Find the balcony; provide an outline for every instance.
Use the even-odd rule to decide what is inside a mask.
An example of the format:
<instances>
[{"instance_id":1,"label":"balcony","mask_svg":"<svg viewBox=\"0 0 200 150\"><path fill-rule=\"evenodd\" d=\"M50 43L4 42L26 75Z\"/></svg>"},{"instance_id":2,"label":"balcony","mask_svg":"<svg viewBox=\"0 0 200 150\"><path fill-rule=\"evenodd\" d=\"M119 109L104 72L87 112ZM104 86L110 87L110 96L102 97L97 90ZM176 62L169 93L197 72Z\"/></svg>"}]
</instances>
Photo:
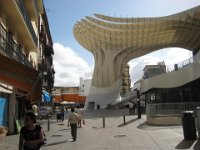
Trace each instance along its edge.
<instances>
[{"instance_id":1,"label":"balcony","mask_svg":"<svg viewBox=\"0 0 200 150\"><path fill-rule=\"evenodd\" d=\"M54 51L52 46L46 45L45 46L44 52L46 57L48 56L52 56L50 55L54 54Z\"/></svg>"},{"instance_id":2,"label":"balcony","mask_svg":"<svg viewBox=\"0 0 200 150\"><path fill-rule=\"evenodd\" d=\"M28 15L24 4L22 0L15 0L16 3L20 11L21 15L22 15L27 27L28 27L29 30L33 40L36 46L38 41L38 40L32 25L31 22L31 21Z\"/></svg>"},{"instance_id":3,"label":"balcony","mask_svg":"<svg viewBox=\"0 0 200 150\"><path fill-rule=\"evenodd\" d=\"M30 63L28 59L23 53L20 48L10 35L8 33L2 25L0 25L0 53L2 53L2 54L15 60L18 62L27 66L33 68L32 64Z\"/></svg>"},{"instance_id":4,"label":"balcony","mask_svg":"<svg viewBox=\"0 0 200 150\"><path fill-rule=\"evenodd\" d=\"M39 12L38 3L38 1L36 0L34 0L34 5L36 9L36 12Z\"/></svg>"},{"instance_id":5,"label":"balcony","mask_svg":"<svg viewBox=\"0 0 200 150\"><path fill-rule=\"evenodd\" d=\"M38 0L30 0L26 1L28 0L23 0L23 4L25 5L26 11L28 14L29 18L33 21L33 19L36 23L38 20L39 11L38 4Z\"/></svg>"}]
</instances>

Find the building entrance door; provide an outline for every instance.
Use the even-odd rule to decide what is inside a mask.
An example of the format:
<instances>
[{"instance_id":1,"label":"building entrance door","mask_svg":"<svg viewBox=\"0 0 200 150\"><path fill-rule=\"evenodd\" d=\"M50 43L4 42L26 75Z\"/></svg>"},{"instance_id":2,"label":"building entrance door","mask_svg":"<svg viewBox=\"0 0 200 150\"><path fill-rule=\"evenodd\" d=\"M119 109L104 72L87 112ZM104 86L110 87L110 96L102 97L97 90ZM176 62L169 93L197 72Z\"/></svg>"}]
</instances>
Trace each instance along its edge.
<instances>
[{"instance_id":1,"label":"building entrance door","mask_svg":"<svg viewBox=\"0 0 200 150\"><path fill-rule=\"evenodd\" d=\"M88 107L89 110L94 110L95 106L95 102L89 102Z\"/></svg>"},{"instance_id":2,"label":"building entrance door","mask_svg":"<svg viewBox=\"0 0 200 150\"><path fill-rule=\"evenodd\" d=\"M8 100L7 100L4 98L0 97L0 126L8 126Z\"/></svg>"}]
</instances>

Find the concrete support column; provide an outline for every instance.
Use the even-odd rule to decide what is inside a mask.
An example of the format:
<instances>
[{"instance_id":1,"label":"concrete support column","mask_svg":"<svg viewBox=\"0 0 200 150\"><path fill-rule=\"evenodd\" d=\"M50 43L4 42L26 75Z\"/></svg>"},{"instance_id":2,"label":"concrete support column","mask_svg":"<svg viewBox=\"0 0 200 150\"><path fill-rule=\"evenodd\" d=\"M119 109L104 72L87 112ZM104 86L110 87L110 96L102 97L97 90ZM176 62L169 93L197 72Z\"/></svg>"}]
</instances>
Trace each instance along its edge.
<instances>
[{"instance_id":1,"label":"concrete support column","mask_svg":"<svg viewBox=\"0 0 200 150\"><path fill-rule=\"evenodd\" d=\"M95 64L92 82L90 89L85 105L85 109L95 109L99 108L97 106L101 108L105 108L110 104L118 99L119 99L120 95L121 85L122 83L120 75L121 71L121 68L123 61L121 61L115 60L115 58L119 52L118 50L114 51L107 50L106 48L100 48L95 51L94 56L95 60ZM119 72L116 70L120 70Z\"/></svg>"},{"instance_id":2,"label":"concrete support column","mask_svg":"<svg viewBox=\"0 0 200 150\"><path fill-rule=\"evenodd\" d=\"M112 86L102 88L96 87L92 85L91 84L89 95L88 94L87 99L85 105L85 109L96 109L98 104L101 107L99 108L103 108L107 107L108 104L110 104L118 99L120 95L119 94L121 86L121 79L118 80L111 85Z\"/></svg>"}]
</instances>

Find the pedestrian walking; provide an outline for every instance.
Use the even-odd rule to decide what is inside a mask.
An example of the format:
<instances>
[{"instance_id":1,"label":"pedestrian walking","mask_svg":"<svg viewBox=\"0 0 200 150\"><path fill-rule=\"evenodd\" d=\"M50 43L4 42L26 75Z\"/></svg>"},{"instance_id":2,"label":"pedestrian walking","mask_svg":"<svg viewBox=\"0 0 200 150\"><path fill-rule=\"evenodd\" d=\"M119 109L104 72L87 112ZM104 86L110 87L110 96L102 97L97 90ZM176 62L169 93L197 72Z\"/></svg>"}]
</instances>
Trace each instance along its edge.
<instances>
[{"instance_id":1,"label":"pedestrian walking","mask_svg":"<svg viewBox=\"0 0 200 150\"><path fill-rule=\"evenodd\" d=\"M82 109L81 109L79 105L76 110L76 112L78 115L78 127L80 127L81 129L82 125L82 120L84 125L85 123L85 122Z\"/></svg>"},{"instance_id":2,"label":"pedestrian walking","mask_svg":"<svg viewBox=\"0 0 200 150\"><path fill-rule=\"evenodd\" d=\"M36 117L37 120L39 117L39 107L35 104L33 104L32 107L32 111Z\"/></svg>"},{"instance_id":3,"label":"pedestrian walking","mask_svg":"<svg viewBox=\"0 0 200 150\"><path fill-rule=\"evenodd\" d=\"M68 128L70 125L71 129L71 134L74 142L75 140L76 142L77 136L77 129L78 119L79 119L77 114L75 113L75 109L73 108L71 108L71 113L69 114L68 123Z\"/></svg>"},{"instance_id":4,"label":"pedestrian walking","mask_svg":"<svg viewBox=\"0 0 200 150\"><path fill-rule=\"evenodd\" d=\"M61 108L61 120L63 123L65 116L65 107L63 105Z\"/></svg>"},{"instance_id":5,"label":"pedestrian walking","mask_svg":"<svg viewBox=\"0 0 200 150\"><path fill-rule=\"evenodd\" d=\"M25 114L25 118L24 123L25 124L22 128L20 132L19 145L19 150L41 150L41 145L43 145L45 141L44 132L43 134L42 128L41 126L36 124L36 117L33 112L28 112Z\"/></svg>"}]
</instances>

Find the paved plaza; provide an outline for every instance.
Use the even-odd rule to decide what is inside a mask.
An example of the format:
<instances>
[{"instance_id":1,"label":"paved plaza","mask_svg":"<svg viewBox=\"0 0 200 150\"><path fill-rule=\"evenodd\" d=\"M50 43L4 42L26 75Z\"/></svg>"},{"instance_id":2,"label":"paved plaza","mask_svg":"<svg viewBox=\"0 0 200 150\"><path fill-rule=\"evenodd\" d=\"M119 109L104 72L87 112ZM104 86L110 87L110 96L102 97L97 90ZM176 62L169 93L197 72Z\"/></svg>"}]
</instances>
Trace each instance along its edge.
<instances>
[{"instance_id":1,"label":"paved plaza","mask_svg":"<svg viewBox=\"0 0 200 150\"><path fill-rule=\"evenodd\" d=\"M145 122L147 116L142 116L142 119L137 119L137 116L126 116L126 124L123 123L123 117L111 117L105 119L105 128L103 128L102 118L86 119L86 124L82 128L78 128L78 137L76 142L71 142L70 130L67 126L67 121L61 122L53 122L51 125L50 130L51 131L47 132L47 126L46 121L41 122L44 130L47 136L48 144L41 149L46 150L83 150L164 150L185 149L189 149L200 150L200 141L184 141L183 139L182 126L148 126ZM5 138L1 140L0 145L0 150L17 150L18 141L19 135L12 135Z\"/></svg>"}]
</instances>

